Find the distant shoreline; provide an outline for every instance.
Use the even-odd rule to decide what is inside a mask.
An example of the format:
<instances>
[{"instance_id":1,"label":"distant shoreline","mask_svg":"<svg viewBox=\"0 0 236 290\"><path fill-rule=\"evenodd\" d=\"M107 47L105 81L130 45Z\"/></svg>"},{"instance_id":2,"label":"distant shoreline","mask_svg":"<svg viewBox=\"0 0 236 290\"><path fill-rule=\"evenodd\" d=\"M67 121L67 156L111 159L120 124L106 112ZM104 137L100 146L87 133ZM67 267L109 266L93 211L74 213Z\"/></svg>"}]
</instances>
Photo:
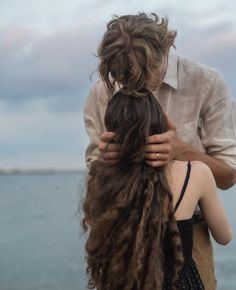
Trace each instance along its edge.
<instances>
[{"instance_id":1,"label":"distant shoreline","mask_svg":"<svg viewBox=\"0 0 236 290\"><path fill-rule=\"evenodd\" d=\"M62 174L68 174L85 173L86 171L86 169L0 169L0 175L20 174Z\"/></svg>"}]
</instances>

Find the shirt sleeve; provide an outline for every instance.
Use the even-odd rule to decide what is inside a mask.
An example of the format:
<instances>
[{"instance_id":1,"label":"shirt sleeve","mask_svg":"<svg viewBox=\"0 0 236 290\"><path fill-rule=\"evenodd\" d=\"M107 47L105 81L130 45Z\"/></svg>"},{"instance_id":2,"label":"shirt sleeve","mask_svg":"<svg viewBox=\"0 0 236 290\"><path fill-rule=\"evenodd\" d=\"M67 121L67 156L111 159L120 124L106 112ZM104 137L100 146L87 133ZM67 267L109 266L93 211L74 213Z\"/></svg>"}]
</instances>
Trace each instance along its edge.
<instances>
[{"instance_id":1,"label":"shirt sleeve","mask_svg":"<svg viewBox=\"0 0 236 290\"><path fill-rule=\"evenodd\" d=\"M206 99L203 105L202 113L203 125L201 129L202 141L207 153L208 154L222 160L230 166L236 173L236 104L230 93L222 74L216 70L213 74L209 89L207 94Z\"/></svg>"},{"instance_id":2,"label":"shirt sleeve","mask_svg":"<svg viewBox=\"0 0 236 290\"><path fill-rule=\"evenodd\" d=\"M98 80L91 88L88 96L85 103L84 110L84 120L85 128L87 132L89 139L89 143L86 149L85 155L85 159L87 167L89 168L91 163L95 160L99 159L101 156L98 147L99 142L101 133L105 131L104 124L104 117L106 105L106 100L104 103L104 97L105 91L101 93L101 86ZM100 95L102 95L103 99L100 98Z\"/></svg>"}]
</instances>

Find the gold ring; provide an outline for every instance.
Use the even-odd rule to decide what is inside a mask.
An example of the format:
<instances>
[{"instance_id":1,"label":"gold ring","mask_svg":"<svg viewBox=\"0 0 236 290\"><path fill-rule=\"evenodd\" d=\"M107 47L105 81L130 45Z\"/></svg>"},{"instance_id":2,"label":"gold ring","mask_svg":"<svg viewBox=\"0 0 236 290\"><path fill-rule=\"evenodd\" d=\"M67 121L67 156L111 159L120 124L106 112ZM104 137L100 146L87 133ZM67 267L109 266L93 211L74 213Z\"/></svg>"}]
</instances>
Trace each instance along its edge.
<instances>
[{"instance_id":1,"label":"gold ring","mask_svg":"<svg viewBox=\"0 0 236 290\"><path fill-rule=\"evenodd\" d=\"M160 155L159 153L156 153L156 159L159 159Z\"/></svg>"}]
</instances>

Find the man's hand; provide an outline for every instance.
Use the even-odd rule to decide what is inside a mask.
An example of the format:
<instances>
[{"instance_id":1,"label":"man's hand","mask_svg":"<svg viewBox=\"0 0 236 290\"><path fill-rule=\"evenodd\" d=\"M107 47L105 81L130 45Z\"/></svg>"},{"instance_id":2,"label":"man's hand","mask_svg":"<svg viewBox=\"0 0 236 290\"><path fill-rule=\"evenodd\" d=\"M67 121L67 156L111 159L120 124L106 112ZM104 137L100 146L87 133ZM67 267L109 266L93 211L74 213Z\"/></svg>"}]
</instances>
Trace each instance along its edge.
<instances>
[{"instance_id":1,"label":"man's hand","mask_svg":"<svg viewBox=\"0 0 236 290\"><path fill-rule=\"evenodd\" d=\"M103 158L105 162L111 165L115 165L120 155L120 144L116 143L115 142L115 133L111 132L106 132L102 134L101 134L100 138L99 149Z\"/></svg>"},{"instance_id":2,"label":"man's hand","mask_svg":"<svg viewBox=\"0 0 236 290\"><path fill-rule=\"evenodd\" d=\"M160 134L149 136L147 139L147 144L145 147L146 155L145 153L146 163L150 166L155 167L159 167L164 165L168 163L171 159L186 160L181 158L181 156L186 149L187 144L186 144L177 137L176 127L174 123L165 113L167 120L168 124L168 128L167 132ZM106 132L100 135L100 139L99 148L102 157L104 161L108 164L113 165L117 164L118 159L120 155L120 144L115 143L115 133L111 132Z\"/></svg>"},{"instance_id":3,"label":"man's hand","mask_svg":"<svg viewBox=\"0 0 236 290\"><path fill-rule=\"evenodd\" d=\"M160 134L149 136L147 139L147 144L145 148L146 154L145 153L146 162L149 166L154 167L159 167L167 164L170 160L175 159L179 159L180 161L180 156L183 151L186 144L177 137L176 127L173 121L168 117L166 113L165 114L168 124L168 128L167 132Z\"/></svg>"}]
</instances>

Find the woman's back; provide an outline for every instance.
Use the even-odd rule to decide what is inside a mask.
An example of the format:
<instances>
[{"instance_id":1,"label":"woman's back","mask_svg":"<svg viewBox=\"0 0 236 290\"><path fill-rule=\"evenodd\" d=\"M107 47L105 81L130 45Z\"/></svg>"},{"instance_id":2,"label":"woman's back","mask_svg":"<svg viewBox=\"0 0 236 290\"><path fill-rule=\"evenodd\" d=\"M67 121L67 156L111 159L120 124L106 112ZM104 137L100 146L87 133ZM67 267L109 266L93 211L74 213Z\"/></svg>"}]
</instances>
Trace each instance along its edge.
<instances>
[{"instance_id":1,"label":"woman's back","mask_svg":"<svg viewBox=\"0 0 236 290\"><path fill-rule=\"evenodd\" d=\"M182 242L184 261L183 268L179 274L178 289L193 289L200 290L205 288L202 282L192 255L193 239L194 213L199 214L200 212L199 207L196 213L196 209L198 204L213 236L218 243L225 244L229 242L231 238L231 230L226 217L223 207L222 207L218 197L215 181L210 169L205 163L198 161L179 161L175 160L166 165L166 174L173 197L173 205L175 218L176 218ZM171 280L168 273L171 272L171 243L168 242L168 231L165 243L166 267L166 276L164 285L164 289L167 290L171 289Z\"/></svg>"},{"instance_id":2,"label":"woman's back","mask_svg":"<svg viewBox=\"0 0 236 290\"><path fill-rule=\"evenodd\" d=\"M231 228L228 221L227 217L219 197L214 177L208 165L200 161L190 161L191 168L187 184L184 193L184 195L175 213L176 220L183 220L191 218L194 213L199 214L201 208L201 214L204 218L214 239L220 244L226 244L231 240L232 236ZM186 178L188 161L184 161L172 160L166 167L166 174L173 197L173 207L175 207L180 197L180 195L184 182Z\"/></svg>"},{"instance_id":3,"label":"woman's back","mask_svg":"<svg viewBox=\"0 0 236 290\"><path fill-rule=\"evenodd\" d=\"M203 186L199 182L199 174L201 174L201 166L200 161L191 161L191 169L189 173L188 179L186 180L188 168L187 166L188 162L186 161L172 160L166 167L166 174L167 178L173 197L173 209L179 200L181 193L183 189L184 183L186 183L186 187L184 190L184 195L175 213L176 220L183 220L188 219L192 217L197 205L201 195Z\"/></svg>"}]
</instances>

